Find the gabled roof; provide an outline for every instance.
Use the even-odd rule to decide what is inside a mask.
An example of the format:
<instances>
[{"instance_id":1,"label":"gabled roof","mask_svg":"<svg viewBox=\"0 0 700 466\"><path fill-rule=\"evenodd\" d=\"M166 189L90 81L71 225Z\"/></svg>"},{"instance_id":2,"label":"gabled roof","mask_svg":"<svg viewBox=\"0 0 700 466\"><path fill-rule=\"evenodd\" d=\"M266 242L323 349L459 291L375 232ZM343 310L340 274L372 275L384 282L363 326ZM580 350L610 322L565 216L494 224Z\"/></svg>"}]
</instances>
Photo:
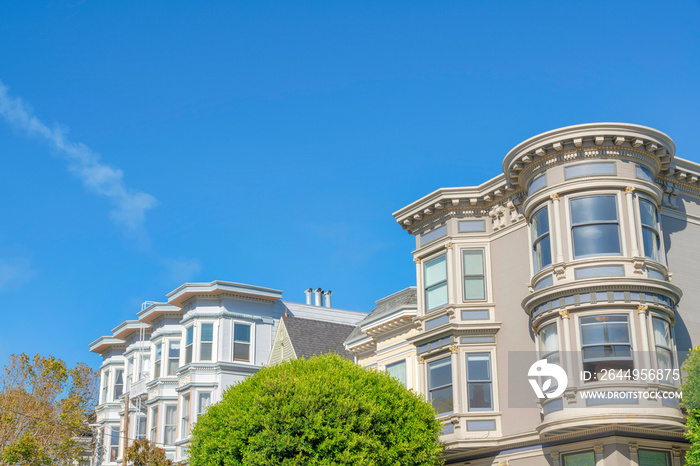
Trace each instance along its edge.
<instances>
[{"instance_id":1,"label":"gabled roof","mask_svg":"<svg viewBox=\"0 0 700 466\"><path fill-rule=\"evenodd\" d=\"M376 306L355 328L345 341L350 347L352 343L360 341L368 337L366 331L374 326L374 325L392 317L401 315L405 317L415 315L417 310L417 296L416 287L409 287L376 301Z\"/></svg>"},{"instance_id":2,"label":"gabled roof","mask_svg":"<svg viewBox=\"0 0 700 466\"><path fill-rule=\"evenodd\" d=\"M354 326L368 315L364 312L345 310L335 308L331 308L323 306L317 306L287 301L281 301L292 316L311 320L317 320L331 322L339 324Z\"/></svg>"},{"instance_id":3,"label":"gabled roof","mask_svg":"<svg viewBox=\"0 0 700 466\"><path fill-rule=\"evenodd\" d=\"M349 359L353 359L353 355L345 350L344 341L353 330L354 326L348 325L301 318L288 316L283 316L282 319L295 353L298 358L303 357L307 359L313 356L314 354L319 355L329 353L335 353L340 355Z\"/></svg>"}]
</instances>

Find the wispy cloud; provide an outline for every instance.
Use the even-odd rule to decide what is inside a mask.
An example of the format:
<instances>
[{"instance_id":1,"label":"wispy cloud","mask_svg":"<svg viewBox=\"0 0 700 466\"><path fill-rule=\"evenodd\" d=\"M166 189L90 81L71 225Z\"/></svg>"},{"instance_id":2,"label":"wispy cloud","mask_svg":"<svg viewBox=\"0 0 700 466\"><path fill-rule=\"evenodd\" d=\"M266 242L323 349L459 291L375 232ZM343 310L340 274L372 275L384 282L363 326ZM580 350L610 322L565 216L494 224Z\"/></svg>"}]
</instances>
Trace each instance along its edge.
<instances>
[{"instance_id":1,"label":"wispy cloud","mask_svg":"<svg viewBox=\"0 0 700 466\"><path fill-rule=\"evenodd\" d=\"M31 280L35 273L32 268L31 263L27 258L10 258L0 260L0 292L19 288L20 287Z\"/></svg>"},{"instance_id":2,"label":"wispy cloud","mask_svg":"<svg viewBox=\"0 0 700 466\"><path fill-rule=\"evenodd\" d=\"M112 221L121 228L127 236L134 237L145 247L148 243L148 236L145 229L146 211L158 205L158 201L150 194L127 187L122 179L124 174L121 169L102 163L100 155L82 143L70 141L67 137L67 129L57 126L50 127L36 117L32 108L20 98L8 95L8 88L0 80L0 117L14 129L31 137L36 137L45 141L63 158L68 162L68 167L83 183L88 190L109 199L113 207L109 214Z\"/></svg>"},{"instance_id":3,"label":"wispy cloud","mask_svg":"<svg viewBox=\"0 0 700 466\"><path fill-rule=\"evenodd\" d=\"M168 279L172 280L172 282L179 284L192 281L201 270L202 267L200 262L195 259L188 259L181 257L176 259L170 258L162 260L165 267Z\"/></svg>"}]
</instances>

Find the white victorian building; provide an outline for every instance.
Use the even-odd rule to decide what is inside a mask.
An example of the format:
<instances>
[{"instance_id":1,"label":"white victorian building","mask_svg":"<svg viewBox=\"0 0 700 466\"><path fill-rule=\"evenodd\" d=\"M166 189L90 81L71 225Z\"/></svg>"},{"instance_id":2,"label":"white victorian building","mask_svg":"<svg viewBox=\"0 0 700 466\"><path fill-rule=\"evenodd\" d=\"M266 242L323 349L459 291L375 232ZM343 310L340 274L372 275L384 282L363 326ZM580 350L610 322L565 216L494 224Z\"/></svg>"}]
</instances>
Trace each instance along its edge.
<instances>
[{"instance_id":1,"label":"white victorian building","mask_svg":"<svg viewBox=\"0 0 700 466\"><path fill-rule=\"evenodd\" d=\"M96 408L97 448L95 459L98 465L122 465L125 448L135 439L147 439L166 450L166 454L177 463L186 463L190 431L197 418L212 403L218 402L227 388L259 370L270 358L273 342L280 320L284 316L347 326L356 324L367 314L331 308L331 291L316 290L315 304L312 304L312 291L308 290L305 304L283 301L279 290L237 283L216 281L209 283L186 283L167 295L167 302L146 302L136 319L124 322L115 328L110 335L101 337L90 345L90 350L102 356L99 404Z\"/></svg>"}]
</instances>

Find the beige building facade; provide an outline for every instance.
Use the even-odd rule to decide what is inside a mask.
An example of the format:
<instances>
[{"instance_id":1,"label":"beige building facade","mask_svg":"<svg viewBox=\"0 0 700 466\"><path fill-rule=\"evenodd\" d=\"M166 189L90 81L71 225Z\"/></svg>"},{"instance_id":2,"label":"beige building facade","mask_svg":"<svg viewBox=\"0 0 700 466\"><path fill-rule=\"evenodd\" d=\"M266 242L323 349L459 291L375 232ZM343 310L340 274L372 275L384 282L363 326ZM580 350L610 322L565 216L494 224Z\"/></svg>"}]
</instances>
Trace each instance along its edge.
<instances>
[{"instance_id":1,"label":"beige building facade","mask_svg":"<svg viewBox=\"0 0 700 466\"><path fill-rule=\"evenodd\" d=\"M444 425L445 464L468 465L552 466L681 465L688 445L683 436L684 417L678 402L679 370L687 351L700 342L700 315L694 307L700 298L700 250L700 165L677 157L672 139L655 129L631 124L603 123L560 128L534 137L516 146L504 158L502 174L476 187L441 188L394 213L395 219L415 239L416 286L382 299L345 342L361 365L385 370L430 399Z\"/></svg>"}]
</instances>

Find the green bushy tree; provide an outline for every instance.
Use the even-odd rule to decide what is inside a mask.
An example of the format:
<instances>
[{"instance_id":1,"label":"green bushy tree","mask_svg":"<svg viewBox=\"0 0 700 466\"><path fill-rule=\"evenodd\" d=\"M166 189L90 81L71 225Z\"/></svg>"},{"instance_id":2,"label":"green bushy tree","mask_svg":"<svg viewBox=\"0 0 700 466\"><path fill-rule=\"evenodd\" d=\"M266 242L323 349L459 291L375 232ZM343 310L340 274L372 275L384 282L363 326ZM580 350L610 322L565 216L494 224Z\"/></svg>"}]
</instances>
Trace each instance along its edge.
<instances>
[{"instance_id":1,"label":"green bushy tree","mask_svg":"<svg viewBox=\"0 0 700 466\"><path fill-rule=\"evenodd\" d=\"M686 426L687 430L686 437L691 443L690 451L686 455L686 466L700 466L700 346L692 350L683 365L684 381L681 387L683 397L681 405L687 411L687 419Z\"/></svg>"},{"instance_id":2,"label":"green bushy tree","mask_svg":"<svg viewBox=\"0 0 700 466\"><path fill-rule=\"evenodd\" d=\"M302 359L267 367L226 391L221 402L210 407L194 426L190 451L191 466L271 465L389 465L418 466L438 464L442 446L438 441L441 426L431 405L419 395L407 390L396 380L385 373L365 369L337 355L327 355L306 360Z\"/></svg>"}]
</instances>

